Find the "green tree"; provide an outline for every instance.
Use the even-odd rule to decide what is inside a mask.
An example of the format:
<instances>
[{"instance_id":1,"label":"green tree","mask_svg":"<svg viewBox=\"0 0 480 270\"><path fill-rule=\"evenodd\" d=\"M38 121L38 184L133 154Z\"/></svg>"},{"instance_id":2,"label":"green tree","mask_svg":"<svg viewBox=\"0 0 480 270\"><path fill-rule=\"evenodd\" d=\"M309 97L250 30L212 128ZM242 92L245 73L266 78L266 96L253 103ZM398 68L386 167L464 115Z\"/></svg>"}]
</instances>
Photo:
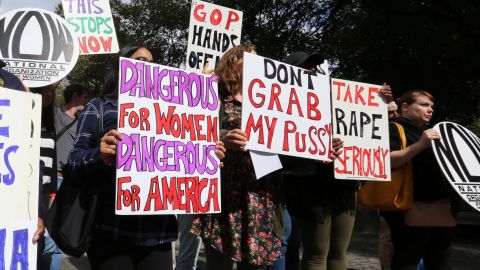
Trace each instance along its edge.
<instances>
[{"instance_id":1,"label":"green tree","mask_svg":"<svg viewBox=\"0 0 480 270\"><path fill-rule=\"evenodd\" d=\"M255 44L260 55L282 60L290 52L301 50L309 52L318 51L330 61L334 77L379 84L386 82L393 86L395 97L411 89L424 89L433 93L437 100L437 119L449 119L467 125L479 117L480 99L480 73L475 69L480 60L479 45L480 26L477 22L480 15L480 2L472 0L386 0L382 1L366 0L325 0L319 1L299 0L214 0L213 3L243 11L242 41ZM111 4L120 45L131 43L143 43L152 50L158 63L179 67L184 66L191 2L187 0L133 0L129 3L113 0ZM101 86L105 72L110 66L111 55L82 56L77 67L68 77L70 81L87 83L98 92Z\"/></svg>"},{"instance_id":2,"label":"green tree","mask_svg":"<svg viewBox=\"0 0 480 270\"><path fill-rule=\"evenodd\" d=\"M474 121L479 116L480 87L480 75L475 67L480 60L478 49L480 44L480 25L476 22L480 14L480 5L479 1L459 0L424 0L420 1L406 0L394 1L352 0L332 16L323 30L320 47L335 63L335 75L341 78L377 83L389 82L397 96L406 91L414 89L424 89L433 93L437 100L436 119L450 119L465 124Z\"/></svg>"}]
</instances>

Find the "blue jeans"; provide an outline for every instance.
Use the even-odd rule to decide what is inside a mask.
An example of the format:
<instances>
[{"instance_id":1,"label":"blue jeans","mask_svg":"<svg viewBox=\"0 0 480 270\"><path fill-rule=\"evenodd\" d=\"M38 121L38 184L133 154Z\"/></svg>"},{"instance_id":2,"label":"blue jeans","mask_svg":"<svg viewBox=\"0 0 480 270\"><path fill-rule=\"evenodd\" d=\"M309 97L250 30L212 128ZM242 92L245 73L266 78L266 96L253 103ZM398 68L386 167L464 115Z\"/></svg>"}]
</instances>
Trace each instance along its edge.
<instances>
[{"instance_id":1,"label":"blue jeans","mask_svg":"<svg viewBox=\"0 0 480 270\"><path fill-rule=\"evenodd\" d=\"M39 259L39 270L60 270L64 254L57 246L51 237L46 234L40 242L40 247L41 251L39 251L39 255L42 255ZM57 176L57 191L60 186L63 180L63 176Z\"/></svg>"},{"instance_id":2,"label":"blue jeans","mask_svg":"<svg viewBox=\"0 0 480 270\"><path fill-rule=\"evenodd\" d=\"M270 266L266 269L271 270L299 270L299 251L301 240L299 229L295 221L294 217L290 216L290 215L287 209L285 209L283 215L284 226L282 238L281 257Z\"/></svg>"},{"instance_id":3,"label":"blue jeans","mask_svg":"<svg viewBox=\"0 0 480 270\"><path fill-rule=\"evenodd\" d=\"M178 255L176 259L176 266L175 270L195 270L197 266L197 261L199 254L202 242L200 237L194 234L190 233L191 226L193 221L197 216L195 215L188 215L178 215L177 219L179 234L179 251Z\"/></svg>"},{"instance_id":4,"label":"blue jeans","mask_svg":"<svg viewBox=\"0 0 480 270\"><path fill-rule=\"evenodd\" d=\"M57 246L51 237L47 236L44 236L40 243L44 247L41 251L41 255L39 263L39 270L60 270L64 254Z\"/></svg>"}]
</instances>

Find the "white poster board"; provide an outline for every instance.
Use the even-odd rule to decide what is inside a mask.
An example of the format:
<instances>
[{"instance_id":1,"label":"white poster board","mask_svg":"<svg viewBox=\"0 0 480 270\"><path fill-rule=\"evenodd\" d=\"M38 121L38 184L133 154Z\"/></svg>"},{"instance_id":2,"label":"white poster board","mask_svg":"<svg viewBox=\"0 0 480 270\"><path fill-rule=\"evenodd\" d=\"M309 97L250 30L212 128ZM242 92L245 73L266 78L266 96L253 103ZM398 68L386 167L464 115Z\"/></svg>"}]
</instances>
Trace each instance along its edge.
<instances>
[{"instance_id":1,"label":"white poster board","mask_svg":"<svg viewBox=\"0 0 480 270\"><path fill-rule=\"evenodd\" d=\"M475 209L480 212L480 139L474 133L462 126L451 122L442 122L435 125L434 129L440 132L441 140L432 140L432 147L438 163L444 175L455 191L471 206Z\"/></svg>"},{"instance_id":2,"label":"white poster board","mask_svg":"<svg viewBox=\"0 0 480 270\"><path fill-rule=\"evenodd\" d=\"M37 247L31 242L37 225L38 212L39 178L40 130L41 97L30 93L0 88L0 208L0 269L3 265L7 269L36 269Z\"/></svg>"},{"instance_id":3,"label":"white poster board","mask_svg":"<svg viewBox=\"0 0 480 270\"><path fill-rule=\"evenodd\" d=\"M241 43L241 33L243 13L239 11L202 1L193 0L192 4L190 20L188 40L186 60L186 69L201 72L205 64L208 63L208 68L213 69L218 61L227 50Z\"/></svg>"},{"instance_id":4,"label":"white poster board","mask_svg":"<svg viewBox=\"0 0 480 270\"><path fill-rule=\"evenodd\" d=\"M123 135L117 147L116 215L186 214L220 213L220 162L215 153L216 149L215 142L219 140L218 114L219 106L216 77L204 75L178 69L121 57L120 64L118 112L119 118L118 129Z\"/></svg>"},{"instance_id":5,"label":"white poster board","mask_svg":"<svg viewBox=\"0 0 480 270\"><path fill-rule=\"evenodd\" d=\"M389 139L388 113L386 100L379 97L379 90L382 86L332 78L332 121L334 137L341 138L344 142L343 152L338 158L334 160L335 179L390 181L391 177L390 162Z\"/></svg>"},{"instance_id":6,"label":"white poster board","mask_svg":"<svg viewBox=\"0 0 480 270\"><path fill-rule=\"evenodd\" d=\"M243 76L242 129L246 132L248 140L247 149L319 160L329 160L331 141L331 124L330 87L329 76L317 73L249 53L244 53Z\"/></svg>"},{"instance_id":7,"label":"white poster board","mask_svg":"<svg viewBox=\"0 0 480 270\"><path fill-rule=\"evenodd\" d=\"M114 23L109 2L108 0L82 1L62 0L63 9L66 20L77 36L80 52L81 55L90 54L100 54L117 53L119 49Z\"/></svg>"},{"instance_id":8,"label":"white poster board","mask_svg":"<svg viewBox=\"0 0 480 270\"><path fill-rule=\"evenodd\" d=\"M78 58L78 43L76 42L75 35L63 18L52 12L46 10L29 8L31 9L16 9L0 15L0 58L7 64L4 69L18 76L23 76L23 82L29 87L37 87L49 85L62 79L74 68Z\"/></svg>"}]
</instances>

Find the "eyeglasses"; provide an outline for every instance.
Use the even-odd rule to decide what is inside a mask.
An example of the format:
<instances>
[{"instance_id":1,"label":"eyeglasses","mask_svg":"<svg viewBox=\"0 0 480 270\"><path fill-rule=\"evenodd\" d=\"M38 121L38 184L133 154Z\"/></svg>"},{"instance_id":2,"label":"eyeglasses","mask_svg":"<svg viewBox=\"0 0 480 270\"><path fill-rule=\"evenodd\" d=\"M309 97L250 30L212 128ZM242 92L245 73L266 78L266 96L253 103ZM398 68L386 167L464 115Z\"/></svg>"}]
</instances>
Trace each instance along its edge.
<instances>
[{"instance_id":1,"label":"eyeglasses","mask_svg":"<svg viewBox=\"0 0 480 270\"><path fill-rule=\"evenodd\" d=\"M141 57L136 57L135 60L144 61L144 62L148 62L152 63L154 61L152 59L148 59L144 57L143 57L139 56Z\"/></svg>"}]
</instances>

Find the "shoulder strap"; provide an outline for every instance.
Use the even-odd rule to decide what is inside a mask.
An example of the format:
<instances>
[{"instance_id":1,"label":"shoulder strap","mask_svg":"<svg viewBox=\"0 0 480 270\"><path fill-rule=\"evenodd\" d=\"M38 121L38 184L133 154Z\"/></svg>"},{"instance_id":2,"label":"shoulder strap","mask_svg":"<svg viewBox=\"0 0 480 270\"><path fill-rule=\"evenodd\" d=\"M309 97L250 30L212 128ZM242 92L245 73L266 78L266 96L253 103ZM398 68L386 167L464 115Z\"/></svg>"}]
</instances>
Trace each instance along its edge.
<instances>
[{"instance_id":1,"label":"shoulder strap","mask_svg":"<svg viewBox=\"0 0 480 270\"><path fill-rule=\"evenodd\" d=\"M103 121L104 115L104 99L105 98L101 97L99 99L100 103L99 101L99 137L100 139L102 135L103 137L104 129Z\"/></svg>"},{"instance_id":2,"label":"shoulder strap","mask_svg":"<svg viewBox=\"0 0 480 270\"><path fill-rule=\"evenodd\" d=\"M398 129L401 141L401 149L405 149L407 146L407 142L405 132L403 126L398 123L394 122L393 123L397 128Z\"/></svg>"},{"instance_id":3,"label":"shoulder strap","mask_svg":"<svg viewBox=\"0 0 480 270\"><path fill-rule=\"evenodd\" d=\"M58 139L64 135L67 130L68 130L77 122L78 118L76 116L75 119L72 121L56 134L56 141L58 141Z\"/></svg>"}]
</instances>

